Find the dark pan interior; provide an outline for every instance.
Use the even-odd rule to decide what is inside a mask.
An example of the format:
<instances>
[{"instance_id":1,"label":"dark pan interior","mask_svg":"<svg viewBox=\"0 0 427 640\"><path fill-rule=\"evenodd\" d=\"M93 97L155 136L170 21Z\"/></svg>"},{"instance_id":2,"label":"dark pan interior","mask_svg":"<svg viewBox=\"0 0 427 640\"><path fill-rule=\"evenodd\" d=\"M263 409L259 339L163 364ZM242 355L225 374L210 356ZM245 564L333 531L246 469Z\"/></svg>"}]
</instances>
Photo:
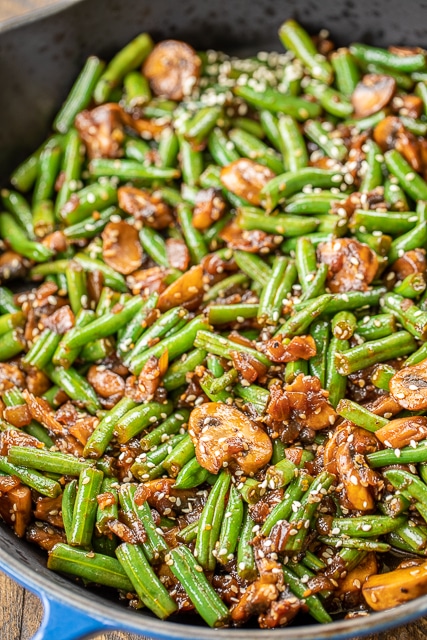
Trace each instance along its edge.
<instances>
[{"instance_id":1,"label":"dark pan interior","mask_svg":"<svg viewBox=\"0 0 427 640\"><path fill-rule=\"evenodd\" d=\"M356 40L383 45L390 44L427 45L427 2L394 0L346 0L260 0L256 2L244 0L180 0L83 0L63 11L3 32L0 25L0 183L5 183L12 168L40 144L48 132L50 123L87 56L94 53L108 57L141 31L149 31L156 40L167 37L183 38L198 48L216 47L231 52L281 49L276 30L284 18L295 17L312 32L328 27L336 44L344 44ZM124 607L104 600L93 593L85 591L46 569L44 554L17 539L0 524L0 566L8 561L12 570L22 566L22 580L28 583L34 575L37 583L64 597L64 585L68 593L67 600L81 608L89 608L117 621L117 626L143 630L147 623L151 633L164 637L212 637L220 632L194 627L185 631L182 626L168 625L152 619L145 624L146 614L128 612ZM282 631L255 633L266 640L270 638L342 638L386 628L392 624L400 624L427 611L427 596L391 614L379 614L370 619L353 620L350 627L333 625L326 631L297 628ZM232 633L235 638L249 638L252 634L243 630Z\"/></svg>"}]
</instances>

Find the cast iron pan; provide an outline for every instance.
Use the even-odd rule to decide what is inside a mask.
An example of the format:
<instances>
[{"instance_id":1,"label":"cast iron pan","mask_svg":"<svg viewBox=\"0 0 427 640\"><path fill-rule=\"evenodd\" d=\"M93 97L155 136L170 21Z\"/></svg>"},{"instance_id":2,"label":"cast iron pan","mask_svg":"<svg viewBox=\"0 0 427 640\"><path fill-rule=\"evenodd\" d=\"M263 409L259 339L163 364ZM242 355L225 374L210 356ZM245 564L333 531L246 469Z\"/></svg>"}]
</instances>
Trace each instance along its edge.
<instances>
[{"instance_id":1,"label":"cast iron pan","mask_svg":"<svg viewBox=\"0 0 427 640\"><path fill-rule=\"evenodd\" d=\"M88 55L93 53L108 57L141 31L149 31L155 40L167 37L181 38L200 48L222 48L228 51L254 52L261 49L281 49L276 30L284 19L293 16L313 31L328 27L337 45L359 40L380 45L394 44L427 45L427 3L419 0L345 0L255 0L63 0L50 9L33 14L30 19L11 21L0 26L0 183L5 182L12 168L43 141L53 117ZM119 629L158 638L212 640L216 638L243 640L337 640L365 635L402 625L427 613L427 595L395 609L352 620L340 621L324 626L302 619L300 625L272 631L251 629L213 630L199 625L162 622L148 613L132 611L106 591L84 589L73 582L45 568L45 554L15 537L12 531L0 524L0 568L17 581L40 596L45 610L44 622L33 640L75 640L107 630Z\"/></svg>"}]
</instances>

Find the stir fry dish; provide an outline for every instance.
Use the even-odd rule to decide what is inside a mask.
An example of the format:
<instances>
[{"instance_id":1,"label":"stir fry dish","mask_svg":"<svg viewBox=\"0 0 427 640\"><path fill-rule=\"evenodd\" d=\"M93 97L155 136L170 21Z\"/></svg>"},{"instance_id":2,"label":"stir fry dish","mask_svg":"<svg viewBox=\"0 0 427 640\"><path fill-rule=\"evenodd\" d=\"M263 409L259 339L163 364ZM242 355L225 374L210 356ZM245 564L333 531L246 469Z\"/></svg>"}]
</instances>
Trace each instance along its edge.
<instances>
[{"instance_id":1,"label":"stir fry dish","mask_svg":"<svg viewBox=\"0 0 427 640\"><path fill-rule=\"evenodd\" d=\"M108 587L131 607L148 609L161 619L189 622L199 617L212 627L258 624L262 628L282 627L307 614L320 624L391 608L427 592L427 51L394 45L385 50L359 43L336 49L326 30L312 38L299 24L289 19L278 30L284 50L241 59L216 51L196 52L189 44L171 39L155 44L147 33L138 36L107 63L90 56L54 121L52 136L11 174L10 185L1 191L0 320L0 516L17 534L47 551L48 567L86 585Z\"/></svg>"}]
</instances>

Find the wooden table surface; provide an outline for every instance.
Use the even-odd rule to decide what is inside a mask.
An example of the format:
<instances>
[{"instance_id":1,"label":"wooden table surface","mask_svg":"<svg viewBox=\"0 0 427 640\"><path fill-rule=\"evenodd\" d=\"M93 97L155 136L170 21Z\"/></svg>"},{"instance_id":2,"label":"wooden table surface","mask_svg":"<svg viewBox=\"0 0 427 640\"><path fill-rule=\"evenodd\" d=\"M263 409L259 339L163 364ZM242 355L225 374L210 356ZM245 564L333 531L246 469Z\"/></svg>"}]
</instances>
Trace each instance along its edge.
<instances>
[{"instance_id":1,"label":"wooden table surface","mask_svg":"<svg viewBox=\"0 0 427 640\"><path fill-rule=\"evenodd\" d=\"M42 607L38 598L18 585L0 572L0 640L30 640L36 631L40 623L42 615ZM367 640L425 640L427 636L427 618L396 630L370 636ZM35 9L54 4L55 0L0 0L0 21L9 19L17 15L22 15ZM141 636L116 632L97 636L97 640L139 640ZM59 638L49 638L48 640L62 640Z\"/></svg>"}]
</instances>

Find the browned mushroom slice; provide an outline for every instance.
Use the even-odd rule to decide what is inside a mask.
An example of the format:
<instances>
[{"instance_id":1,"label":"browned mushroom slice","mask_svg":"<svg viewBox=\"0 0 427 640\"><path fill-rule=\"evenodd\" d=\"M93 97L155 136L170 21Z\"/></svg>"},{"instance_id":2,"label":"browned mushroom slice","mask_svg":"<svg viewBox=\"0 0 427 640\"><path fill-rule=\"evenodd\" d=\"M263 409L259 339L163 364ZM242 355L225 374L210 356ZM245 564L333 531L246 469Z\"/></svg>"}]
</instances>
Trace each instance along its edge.
<instances>
[{"instance_id":1,"label":"browned mushroom slice","mask_svg":"<svg viewBox=\"0 0 427 640\"><path fill-rule=\"evenodd\" d=\"M38 497L36 503L36 507L34 511L34 515L37 520L44 521L52 525L60 528L64 528L61 509L62 507L62 495L55 498L45 497Z\"/></svg>"},{"instance_id":2,"label":"browned mushroom slice","mask_svg":"<svg viewBox=\"0 0 427 640\"><path fill-rule=\"evenodd\" d=\"M221 194L220 190L212 188L199 191L196 196L195 204L192 221L195 228L201 230L207 229L215 222L222 218L226 211L226 204L224 199Z\"/></svg>"},{"instance_id":3,"label":"browned mushroom slice","mask_svg":"<svg viewBox=\"0 0 427 640\"><path fill-rule=\"evenodd\" d=\"M74 314L71 309L69 305L65 305L57 309L54 313L43 320L44 326L58 334L64 334L72 328L74 327L75 322L75 318Z\"/></svg>"},{"instance_id":4,"label":"browned mushroom slice","mask_svg":"<svg viewBox=\"0 0 427 640\"><path fill-rule=\"evenodd\" d=\"M423 113L424 108L422 99L416 95L410 94L402 95L395 98L393 103L393 107L397 108L400 115L407 116L415 119L420 118Z\"/></svg>"},{"instance_id":5,"label":"browned mushroom slice","mask_svg":"<svg viewBox=\"0 0 427 640\"><path fill-rule=\"evenodd\" d=\"M352 95L352 102L355 112L355 116L359 118L366 117L379 111L387 105L394 96L396 89L396 83L395 79L387 75L377 74L366 74L357 85Z\"/></svg>"},{"instance_id":6,"label":"browned mushroom slice","mask_svg":"<svg viewBox=\"0 0 427 640\"><path fill-rule=\"evenodd\" d=\"M364 584L362 588L362 593L368 605L373 609L377 611L392 608L416 598L427 593L427 561L414 567L399 568L389 572L370 576Z\"/></svg>"},{"instance_id":7,"label":"browned mushroom slice","mask_svg":"<svg viewBox=\"0 0 427 640\"><path fill-rule=\"evenodd\" d=\"M6 456L11 446L29 446L39 448L43 448L44 445L34 437L18 429L8 429L0 433L0 455Z\"/></svg>"},{"instance_id":8,"label":"browned mushroom slice","mask_svg":"<svg viewBox=\"0 0 427 640\"><path fill-rule=\"evenodd\" d=\"M162 199L158 192L151 193L145 190L127 186L118 188L118 200L120 208L127 213L133 216L136 220L140 220L146 225L156 229L163 229L170 225L173 221L173 216L170 208Z\"/></svg>"},{"instance_id":9,"label":"browned mushroom slice","mask_svg":"<svg viewBox=\"0 0 427 640\"><path fill-rule=\"evenodd\" d=\"M140 293L147 295L154 292L158 292L160 293L166 289L165 280L170 273L169 269L162 267L151 267L153 268L139 270L134 272L126 278L128 287L129 287L134 295Z\"/></svg>"},{"instance_id":10,"label":"browned mushroom slice","mask_svg":"<svg viewBox=\"0 0 427 640\"><path fill-rule=\"evenodd\" d=\"M404 367L393 376L390 381L390 392L394 399L398 402L400 406L413 411L423 410L427 408L427 359L415 365Z\"/></svg>"},{"instance_id":11,"label":"browned mushroom slice","mask_svg":"<svg viewBox=\"0 0 427 640\"><path fill-rule=\"evenodd\" d=\"M258 206L261 202L261 195L260 193L263 188L271 179L275 177L275 173L267 167L247 158L241 158L234 161L221 169L220 179L222 184L230 191L236 195L245 199L252 204Z\"/></svg>"},{"instance_id":12,"label":"browned mushroom slice","mask_svg":"<svg viewBox=\"0 0 427 640\"><path fill-rule=\"evenodd\" d=\"M231 617L234 623L238 624L242 624L251 618L252 616L262 614L268 611L274 601L276 601L279 595L279 590L273 576L269 577L264 575L254 582L250 584L238 602L231 611Z\"/></svg>"},{"instance_id":13,"label":"browned mushroom slice","mask_svg":"<svg viewBox=\"0 0 427 640\"><path fill-rule=\"evenodd\" d=\"M95 109L82 111L75 117L75 125L80 135L86 146L89 159L100 157L107 158L117 158L123 155L121 147L124 139L123 120L123 112L121 107L116 103L109 103L93 108Z\"/></svg>"},{"instance_id":14,"label":"browned mushroom slice","mask_svg":"<svg viewBox=\"0 0 427 640\"><path fill-rule=\"evenodd\" d=\"M87 374L88 381L93 387L98 395L104 398L115 398L116 402L123 397L125 389L125 383L122 377L101 365L92 365Z\"/></svg>"},{"instance_id":15,"label":"browned mushroom slice","mask_svg":"<svg viewBox=\"0 0 427 640\"><path fill-rule=\"evenodd\" d=\"M8 250L1 254L0 259L0 281L4 281L24 278L26 275L29 263L24 257L17 253Z\"/></svg>"},{"instance_id":16,"label":"browned mushroom slice","mask_svg":"<svg viewBox=\"0 0 427 640\"><path fill-rule=\"evenodd\" d=\"M15 534L19 537L23 537L27 526L31 519L31 509L32 505L31 496L31 491L27 486L20 485L0 497L0 515L7 524L13 527Z\"/></svg>"},{"instance_id":17,"label":"browned mushroom slice","mask_svg":"<svg viewBox=\"0 0 427 640\"><path fill-rule=\"evenodd\" d=\"M333 293L343 293L349 291L364 291L372 281L377 273L378 265L378 259L375 253L366 245L355 240L347 238L339 238L327 242L319 243L317 250L317 257L320 262L329 265L328 286Z\"/></svg>"},{"instance_id":18,"label":"browned mushroom slice","mask_svg":"<svg viewBox=\"0 0 427 640\"><path fill-rule=\"evenodd\" d=\"M394 262L391 268L393 272L398 280L404 280L408 275L416 273L426 276L427 266L426 253L424 249L417 248L406 252Z\"/></svg>"},{"instance_id":19,"label":"browned mushroom slice","mask_svg":"<svg viewBox=\"0 0 427 640\"><path fill-rule=\"evenodd\" d=\"M143 259L143 253L137 230L135 227L124 221L118 222L109 222L106 226L102 233L103 245L103 258L106 263L121 274L128 275L135 271L141 266Z\"/></svg>"},{"instance_id":20,"label":"browned mushroom slice","mask_svg":"<svg viewBox=\"0 0 427 640\"><path fill-rule=\"evenodd\" d=\"M190 261L190 255L187 246L184 241L178 238L168 238L166 241L166 248L167 258L171 268L177 269L183 271L187 271Z\"/></svg>"},{"instance_id":21,"label":"browned mushroom slice","mask_svg":"<svg viewBox=\"0 0 427 640\"><path fill-rule=\"evenodd\" d=\"M383 152L384 151L395 147L396 139L398 135L404 128L402 121L396 116L392 116L390 115L380 121L375 127L373 133L374 139Z\"/></svg>"},{"instance_id":22,"label":"browned mushroom slice","mask_svg":"<svg viewBox=\"0 0 427 640\"><path fill-rule=\"evenodd\" d=\"M176 280L160 295L158 303L158 308L163 312L174 307L182 305L188 308L195 308L200 304L204 292L203 269L201 265L197 265L185 273Z\"/></svg>"},{"instance_id":23,"label":"browned mushroom slice","mask_svg":"<svg viewBox=\"0 0 427 640\"><path fill-rule=\"evenodd\" d=\"M212 402L202 404L194 409L190 415L189 424L189 432L196 449L196 456L200 465L216 475L222 467L234 463L246 474L252 475L268 463L272 454L272 443L265 431L237 408L224 404Z\"/></svg>"},{"instance_id":24,"label":"browned mushroom slice","mask_svg":"<svg viewBox=\"0 0 427 640\"><path fill-rule=\"evenodd\" d=\"M250 253L257 253L266 254L278 246L282 240L281 236L274 236L263 231L259 230L244 230L239 227L237 216L236 221L232 220L219 234L220 238L226 242L227 246L231 249L246 251Z\"/></svg>"},{"instance_id":25,"label":"browned mushroom slice","mask_svg":"<svg viewBox=\"0 0 427 640\"><path fill-rule=\"evenodd\" d=\"M376 437L384 444L389 447L396 448L401 448L410 444L427 438L427 417L423 416L412 416L393 420L375 432Z\"/></svg>"},{"instance_id":26,"label":"browned mushroom slice","mask_svg":"<svg viewBox=\"0 0 427 640\"><path fill-rule=\"evenodd\" d=\"M64 533L60 530L49 524L43 523L39 521L38 523L32 524L27 528L26 537L27 540L36 544L41 547L45 551L51 551L56 544L63 543L67 541Z\"/></svg>"},{"instance_id":27,"label":"browned mushroom slice","mask_svg":"<svg viewBox=\"0 0 427 640\"><path fill-rule=\"evenodd\" d=\"M180 101L186 96L190 95L200 76L201 61L193 48L186 43L176 40L164 40L156 45L145 61L143 67L143 73L147 78L154 93L172 100Z\"/></svg>"}]
</instances>

